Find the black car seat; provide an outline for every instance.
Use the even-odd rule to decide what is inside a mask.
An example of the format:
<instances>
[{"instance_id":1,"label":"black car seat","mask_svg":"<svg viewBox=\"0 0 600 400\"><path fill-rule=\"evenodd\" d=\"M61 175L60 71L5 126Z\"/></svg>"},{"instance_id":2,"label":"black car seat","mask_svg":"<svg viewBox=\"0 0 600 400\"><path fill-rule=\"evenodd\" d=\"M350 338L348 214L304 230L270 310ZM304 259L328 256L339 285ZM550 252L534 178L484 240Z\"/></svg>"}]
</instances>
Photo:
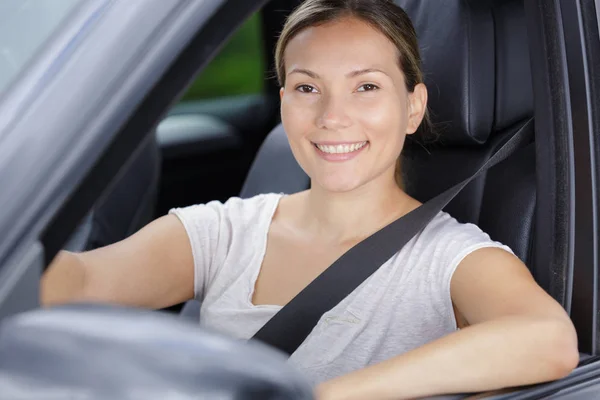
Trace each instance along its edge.
<instances>
[{"instance_id":1,"label":"black car seat","mask_svg":"<svg viewBox=\"0 0 600 400\"><path fill-rule=\"evenodd\" d=\"M155 134L149 134L130 159L121 169L104 193L71 236L64 249L76 252L86 251L105 246L121 240L131 235L154 219L160 171L160 152Z\"/></svg>"},{"instance_id":2,"label":"black car seat","mask_svg":"<svg viewBox=\"0 0 600 400\"><path fill-rule=\"evenodd\" d=\"M439 137L435 143L424 143L424 137L408 141L404 152L403 169L408 193L421 201L425 201L472 174L498 148L521 128L533 130L533 96L523 0L447 0L441 7L438 0L395 0L412 18L418 33L429 94L429 103ZM560 284L560 271L549 271L547 266L537 267L535 226L536 216L536 146L532 142L469 184L445 209L459 221L476 223L494 239L509 245L531 269L535 276L555 274ZM241 192L243 198L266 192L292 193L309 188L309 180L293 158L281 124L271 132L260 149ZM547 285L541 285L561 302L564 285L548 285L548 279L540 279ZM188 303L183 313L197 319L198 304Z\"/></svg>"}]
</instances>

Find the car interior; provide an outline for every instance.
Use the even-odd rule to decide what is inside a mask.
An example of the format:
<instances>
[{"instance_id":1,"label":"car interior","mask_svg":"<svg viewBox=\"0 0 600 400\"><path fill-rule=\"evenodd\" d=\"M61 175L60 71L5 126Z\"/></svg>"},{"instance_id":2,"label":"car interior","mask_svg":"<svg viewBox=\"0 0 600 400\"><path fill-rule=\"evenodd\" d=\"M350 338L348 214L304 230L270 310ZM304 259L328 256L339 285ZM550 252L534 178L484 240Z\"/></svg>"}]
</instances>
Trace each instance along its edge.
<instances>
[{"instance_id":1,"label":"car interior","mask_svg":"<svg viewBox=\"0 0 600 400\"><path fill-rule=\"evenodd\" d=\"M474 180L444 209L461 222L476 224L493 239L508 245L529 268L537 282L577 320L582 365L596 361L596 320L589 310L576 307L584 301L573 292L591 280L587 270L574 268L574 262L587 259L573 250L575 207L580 222L592 218L592 205L574 202L568 185L576 178L584 188L587 181L579 175L573 176L573 153L590 151L590 142L565 140L564 133L548 128L552 114L542 121L550 96L540 96L531 72L542 65L530 56L541 50L530 47L530 35L549 35L553 32L532 32L528 26L525 0L446 0L441 8L439 0L395 0L411 17L418 33L434 126L434 132L409 138L404 148L402 168L408 193L420 201L425 202L470 176L513 136L524 129L534 138ZM251 18L261 69L253 76L232 72L227 77L233 82L255 80L255 88L244 93L226 90L194 97L193 91L210 82L209 67L201 73L180 102L175 104L131 156L79 225L63 248L73 251L84 251L114 243L132 234L153 219L166 214L169 209L216 200L224 201L233 196L245 198L268 192L294 193L309 188L310 180L295 161L279 118L279 89L274 77L272 57L277 36L288 13L299 4L300 0L272 0ZM200 304L193 300L166 310L190 321L199 319ZM239 37L235 35L222 49L224 55ZM248 35L245 24L237 34ZM584 236L590 232L581 229L577 235ZM582 245L576 251L581 252L589 250ZM218 55L213 64L224 62Z\"/></svg>"}]
</instances>

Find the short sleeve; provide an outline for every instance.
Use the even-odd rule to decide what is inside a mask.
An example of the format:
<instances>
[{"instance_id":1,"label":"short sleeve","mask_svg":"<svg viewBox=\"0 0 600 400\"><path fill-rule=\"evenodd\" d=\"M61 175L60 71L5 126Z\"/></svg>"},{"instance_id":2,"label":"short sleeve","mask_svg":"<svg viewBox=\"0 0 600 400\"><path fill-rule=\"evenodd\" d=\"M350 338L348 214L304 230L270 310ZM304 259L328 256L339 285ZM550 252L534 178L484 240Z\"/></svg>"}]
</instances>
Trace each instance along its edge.
<instances>
[{"instance_id":1,"label":"short sleeve","mask_svg":"<svg viewBox=\"0 0 600 400\"><path fill-rule=\"evenodd\" d=\"M482 248L500 248L514 255L512 250L507 246L491 239L489 235L481 230L477 225L469 223L460 223L448 214L443 213L432 226L427 228L431 237L430 243L434 254L432 266L429 272L429 280L433 287L431 289L436 299L437 307L444 316L450 316L454 321L454 316L450 288L453 275L460 263L470 254ZM480 267L485 268L485 264Z\"/></svg>"},{"instance_id":2,"label":"short sleeve","mask_svg":"<svg viewBox=\"0 0 600 400\"><path fill-rule=\"evenodd\" d=\"M271 218L281 194L262 194L246 199L231 197L225 202L213 201L209 203L171 209L168 213L177 216L184 226L191 245L194 262L194 288L195 298L202 302L213 287L221 287L218 283L221 277L226 280L238 276L241 272L240 267L250 265L256 254L257 244L265 240Z\"/></svg>"},{"instance_id":3,"label":"short sleeve","mask_svg":"<svg viewBox=\"0 0 600 400\"><path fill-rule=\"evenodd\" d=\"M171 209L168 213L177 216L184 226L188 236L193 254L194 266L194 294L196 299L202 301L209 285L216 273L218 264L218 256L219 238L222 233L221 223L224 211L224 204L218 201L214 201L209 203L189 206L188 207Z\"/></svg>"}]
</instances>

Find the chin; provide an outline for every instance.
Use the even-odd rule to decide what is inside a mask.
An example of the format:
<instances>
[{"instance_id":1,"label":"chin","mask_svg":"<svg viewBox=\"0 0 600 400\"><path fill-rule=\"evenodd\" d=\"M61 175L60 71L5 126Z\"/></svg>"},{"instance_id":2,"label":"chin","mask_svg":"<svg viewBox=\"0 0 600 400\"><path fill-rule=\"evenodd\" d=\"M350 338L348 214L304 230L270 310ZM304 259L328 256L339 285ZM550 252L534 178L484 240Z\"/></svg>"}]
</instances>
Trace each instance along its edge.
<instances>
[{"instance_id":1,"label":"chin","mask_svg":"<svg viewBox=\"0 0 600 400\"><path fill-rule=\"evenodd\" d=\"M313 180L321 189L328 192L337 193L342 193L349 192L356 189L362 185L361 181L355 178L351 179L343 179L338 178L333 180L332 177L327 177L329 178Z\"/></svg>"}]
</instances>

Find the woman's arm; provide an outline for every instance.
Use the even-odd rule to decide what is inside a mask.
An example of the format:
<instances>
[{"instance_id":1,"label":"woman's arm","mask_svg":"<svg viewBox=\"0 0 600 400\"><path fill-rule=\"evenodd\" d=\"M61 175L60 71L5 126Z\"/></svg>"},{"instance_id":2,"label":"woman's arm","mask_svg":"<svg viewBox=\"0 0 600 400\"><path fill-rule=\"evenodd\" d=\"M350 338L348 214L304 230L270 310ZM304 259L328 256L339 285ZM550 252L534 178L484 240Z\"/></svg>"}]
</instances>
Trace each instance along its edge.
<instances>
[{"instance_id":1,"label":"woman's arm","mask_svg":"<svg viewBox=\"0 0 600 400\"><path fill-rule=\"evenodd\" d=\"M162 308L183 302L194 296L194 265L191 247L185 228L176 216L167 215L152 222L130 237L112 245L83 253L60 252L42 277L41 286L41 305L53 305L62 303L86 301L111 303L139 307Z\"/></svg>"},{"instance_id":2,"label":"woman's arm","mask_svg":"<svg viewBox=\"0 0 600 400\"><path fill-rule=\"evenodd\" d=\"M470 326L392 359L324 383L317 388L318 400L349 399L394 399L415 398L441 394L478 392L555 380L566 376L576 367L579 358L576 333L566 311L536 284L526 267L514 256L500 249L486 247L467 256L454 273L451 284L452 300Z\"/></svg>"}]
</instances>

